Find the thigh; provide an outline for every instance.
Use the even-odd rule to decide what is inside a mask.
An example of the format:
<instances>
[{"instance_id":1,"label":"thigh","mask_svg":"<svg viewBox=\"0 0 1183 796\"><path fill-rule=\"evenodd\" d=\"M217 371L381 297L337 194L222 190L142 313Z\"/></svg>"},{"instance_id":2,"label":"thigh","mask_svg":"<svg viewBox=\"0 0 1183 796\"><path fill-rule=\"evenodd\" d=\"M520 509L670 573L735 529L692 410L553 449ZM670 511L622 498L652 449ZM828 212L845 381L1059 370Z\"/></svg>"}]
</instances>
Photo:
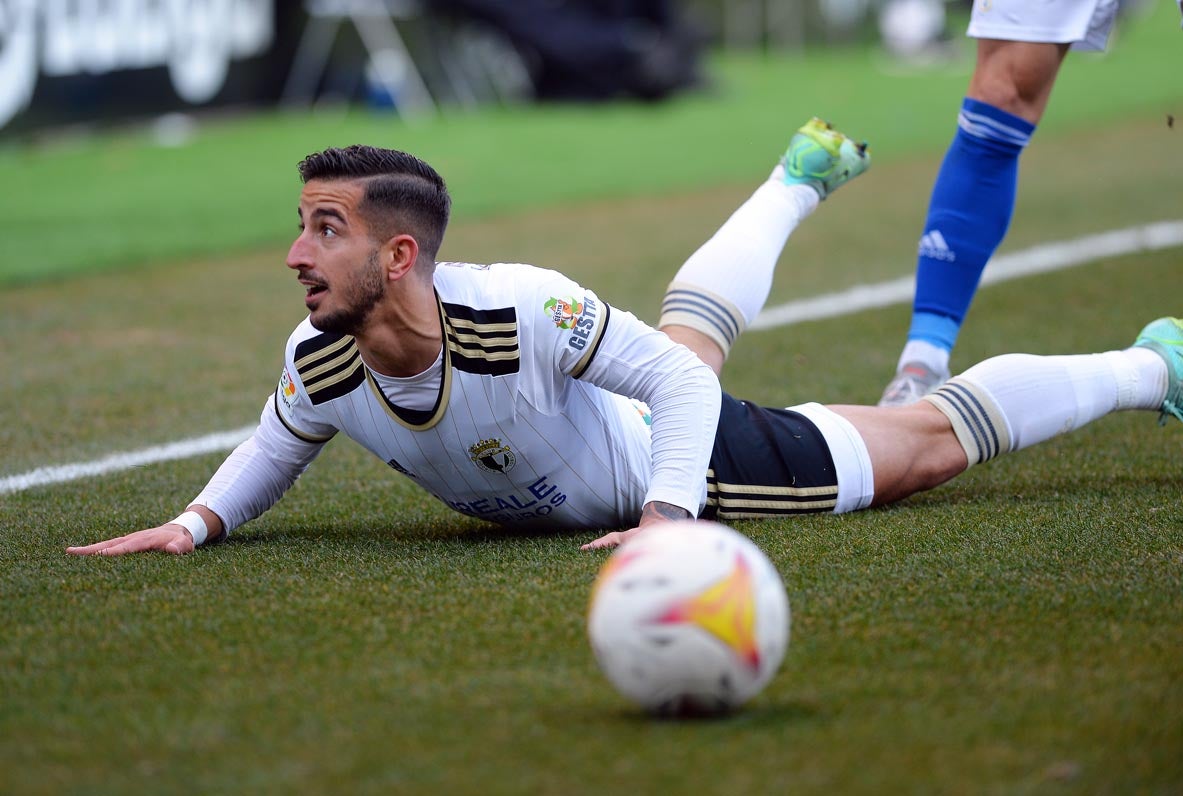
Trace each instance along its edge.
<instances>
[{"instance_id":1,"label":"thigh","mask_svg":"<svg viewBox=\"0 0 1183 796\"><path fill-rule=\"evenodd\" d=\"M1068 49L1068 44L1046 43L990 39L981 39L978 43L977 61L967 92L968 97L988 104L1036 124L1040 121L1049 100L1057 74Z\"/></svg>"},{"instance_id":2,"label":"thigh","mask_svg":"<svg viewBox=\"0 0 1183 796\"><path fill-rule=\"evenodd\" d=\"M968 467L967 456L947 418L926 400L906 407L883 407L836 405L828 408L848 421L857 431L866 446L873 471L874 491L873 505L884 505L934 487L956 476Z\"/></svg>"}]
</instances>

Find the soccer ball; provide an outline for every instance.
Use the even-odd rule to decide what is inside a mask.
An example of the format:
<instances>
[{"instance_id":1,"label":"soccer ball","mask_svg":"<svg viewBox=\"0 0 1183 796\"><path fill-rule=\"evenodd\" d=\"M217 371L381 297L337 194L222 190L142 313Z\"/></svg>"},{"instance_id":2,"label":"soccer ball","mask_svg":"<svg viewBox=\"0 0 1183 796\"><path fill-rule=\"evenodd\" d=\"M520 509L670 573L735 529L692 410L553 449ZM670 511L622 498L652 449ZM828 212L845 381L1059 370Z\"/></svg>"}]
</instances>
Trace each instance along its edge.
<instances>
[{"instance_id":1,"label":"soccer ball","mask_svg":"<svg viewBox=\"0 0 1183 796\"><path fill-rule=\"evenodd\" d=\"M589 639L600 668L618 691L648 712L661 716L717 715L738 707L765 687L781 663L789 641L790 610L783 584L771 561L754 543L729 527L711 522L680 521L648 526L645 531L617 549L602 567L593 587L588 620Z\"/></svg>"}]
</instances>

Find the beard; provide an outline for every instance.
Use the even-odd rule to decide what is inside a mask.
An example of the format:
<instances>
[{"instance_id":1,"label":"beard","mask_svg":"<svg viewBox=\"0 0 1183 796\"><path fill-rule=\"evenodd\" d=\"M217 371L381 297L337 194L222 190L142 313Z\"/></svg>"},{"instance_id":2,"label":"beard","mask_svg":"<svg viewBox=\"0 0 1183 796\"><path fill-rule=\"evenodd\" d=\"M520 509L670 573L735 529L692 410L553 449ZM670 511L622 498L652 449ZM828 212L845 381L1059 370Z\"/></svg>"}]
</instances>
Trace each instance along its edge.
<instances>
[{"instance_id":1,"label":"beard","mask_svg":"<svg viewBox=\"0 0 1183 796\"><path fill-rule=\"evenodd\" d=\"M378 261L378 253L376 249L371 252L357 277L351 282L343 287L337 287L332 290L344 305L312 319L312 326L322 332L336 333L356 336L364 327L365 322L384 296L385 284L385 274Z\"/></svg>"}]
</instances>

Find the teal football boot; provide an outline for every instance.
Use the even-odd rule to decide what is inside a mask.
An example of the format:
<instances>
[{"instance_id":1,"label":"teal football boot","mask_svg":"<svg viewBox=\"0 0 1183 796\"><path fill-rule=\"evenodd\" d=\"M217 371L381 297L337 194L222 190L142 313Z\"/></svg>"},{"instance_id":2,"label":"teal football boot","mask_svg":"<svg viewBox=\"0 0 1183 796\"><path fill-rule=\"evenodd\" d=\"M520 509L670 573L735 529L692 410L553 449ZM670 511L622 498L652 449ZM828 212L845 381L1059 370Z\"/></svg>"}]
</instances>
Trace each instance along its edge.
<instances>
[{"instance_id":1,"label":"teal football boot","mask_svg":"<svg viewBox=\"0 0 1183 796\"><path fill-rule=\"evenodd\" d=\"M805 184L814 188L823 200L839 187L868 169L871 161L869 148L866 142L857 143L835 129L827 122L815 117L804 125L794 134L782 159L784 170L783 180L787 184Z\"/></svg>"},{"instance_id":2,"label":"teal football boot","mask_svg":"<svg viewBox=\"0 0 1183 796\"><path fill-rule=\"evenodd\" d=\"M1143 329L1133 345L1151 349L1165 359L1168 369L1168 389L1160 410L1159 425L1165 425L1171 416L1183 422L1183 319L1166 317L1153 321Z\"/></svg>"}]
</instances>

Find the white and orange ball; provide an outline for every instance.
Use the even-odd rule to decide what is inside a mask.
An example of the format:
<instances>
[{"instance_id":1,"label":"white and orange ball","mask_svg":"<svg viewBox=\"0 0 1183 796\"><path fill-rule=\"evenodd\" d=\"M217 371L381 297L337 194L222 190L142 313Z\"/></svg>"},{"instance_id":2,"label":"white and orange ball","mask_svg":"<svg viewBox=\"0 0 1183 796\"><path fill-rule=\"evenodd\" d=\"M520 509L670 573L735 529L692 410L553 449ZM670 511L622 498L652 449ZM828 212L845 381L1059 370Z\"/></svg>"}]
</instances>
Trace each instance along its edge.
<instances>
[{"instance_id":1,"label":"white and orange ball","mask_svg":"<svg viewBox=\"0 0 1183 796\"><path fill-rule=\"evenodd\" d=\"M588 620L589 637L598 665L618 691L647 711L662 716L711 715L730 711L752 698L768 684L782 661L789 641L790 608L783 584L770 559L751 541L729 527L716 523L683 521L653 525L614 551L601 569L593 587Z\"/></svg>"}]
</instances>

